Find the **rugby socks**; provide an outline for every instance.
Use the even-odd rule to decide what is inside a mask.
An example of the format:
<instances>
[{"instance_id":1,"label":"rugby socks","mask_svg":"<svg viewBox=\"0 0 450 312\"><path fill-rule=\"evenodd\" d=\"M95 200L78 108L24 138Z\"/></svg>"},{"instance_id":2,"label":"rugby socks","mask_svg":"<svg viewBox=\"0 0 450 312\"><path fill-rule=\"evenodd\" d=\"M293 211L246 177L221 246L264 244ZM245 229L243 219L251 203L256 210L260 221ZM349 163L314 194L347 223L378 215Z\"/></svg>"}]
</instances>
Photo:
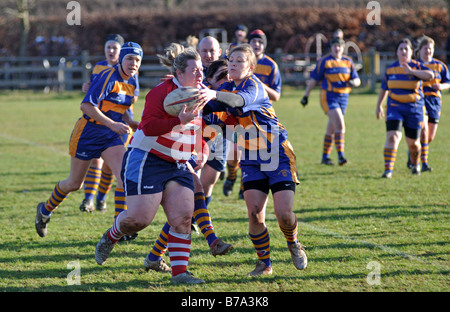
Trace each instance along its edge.
<instances>
[{"instance_id":1,"label":"rugby socks","mask_svg":"<svg viewBox=\"0 0 450 312\"><path fill-rule=\"evenodd\" d=\"M428 163L428 157L429 149L429 145L428 141L424 142L421 142L421 161L423 166L425 163L425 167Z\"/></svg>"},{"instance_id":2,"label":"rugby socks","mask_svg":"<svg viewBox=\"0 0 450 312\"><path fill-rule=\"evenodd\" d=\"M115 218L123 211L127 209L126 203L126 199L125 195L124 190L123 188L117 188L116 186L115 193Z\"/></svg>"},{"instance_id":3,"label":"rugby socks","mask_svg":"<svg viewBox=\"0 0 450 312\"><path fill-rule=\"evenodd\" d=\"M216 235L214 230L209 212L207 208L205 200L205 196L203 192L199 192L194 195L194 210L193 217L201 231L207 241L209 246L217 239L218 239Z\"/></svg>"},{"instance_id":4,"label":"rugby socks","mask_svg":"<svg viewBox=\"0 0 450 312\"><path fill-rule=\"evenodd\" d=\"M100 201L104 201L112 186L114 179L114 175L111 173L106 173L102 170L100 181L98 187L97 200Z\"/></svg>"},{"instance_id":5,"label":"rugby socks","mask_svg":"<svg viewBox=\"0 0 450 312\"><path fill-rule=\"evenodd\" d=\"M345 157L344 156L345 136L345 133L339 132L335 132L334 135L334 139L336 148L338 155L339 158Z\"/></svg>"},{"instance_id":6,"label":"rugby socks","mask_svg":"<svg viewBox=\"0 0 450 312\"><path fill-rule=\"evenodd\" d=\"M148 255L147 258L151 261L160 261L167 248L167 244L169 229L170 231L170 226L168 222L166 222L161 231L159 236L156 241L152 249Z\"/></svg>"},{"instance_id":7,"label":"rugby socks","mask_svg":"<svg viewBox=\"0 0 450 312\"><path fill-rule=\"evenodd\" d=\"M45 216L50 216L55 209L67 198L70 193L66 193L62 191L59 187L59 182L55 187L50 197L49 198L42 207L41 209L41 213Z\"/></svg>"},{"instance_id":8,"label":"rugby socks","mask_svg":"<svg viewBox=\"0 0 450 312\"><path fill-rule=\"evenodd\" d=\"M410 160L412 165L415 166L418 164L419 164L421 157L421 152L419 149L417 152L413 153L410 150Z\"/></svg>"},{"instance_id":9,"label":"rugby socks","mask_svg":"<svg viewBox=\"0 0 450 312\"><path fill-rule=\"evenodd\" d=\"M257 235L253 235L249 233L250 238L256 251L258 259L264 262L267 267L271 267L270 252L270 239L269 234L267 228L262 232L263 233Z\"/></svg>"},{"instance_id":10,"label":"rugby socks","mask_svg":"<svg viewBox=\"0 0 450 312\"><path fill-rule=\"evenodd\" d=\"M93 200L97 191L100 182L101 172L101 168L91 167L88 170L85 180L84 185L85 198L91 200Z\"/></svg>"},{"instance_id":11,"label":"rugby socks","mask_svg":"<svg viewBox=\"0 0 450 312\"><path fill-rule=\"evenodd\" d=\"M397 149L388 148L384 148L384 154L385 170L386 174L388 172L393 172L395 162L397 153Z\"/></svg>"},{"instance_id":12,"label":"rugby socks","mask_svg":"<svg viewBox=\"0 0 450 312\"><path fill-rule=\"evenodd\" d=\"M118 218L115 218L114 223L113 221L113 226L107 231L107 235L110 240L115 244L121 237L125 235L125 234L120 231L120 227L119 225Z\"/></svg>"},{"instance_id":13,"label":"rugby socks","mask_svg":"<svg viewBox=\"0 0 450 312\"><path fill-rule=\"evenodd\" d=\"M297 220L295 220L295 224L293 226L289 227L284 227L279 224L279 226L285 237L287 242L287 246L292 245L298 242L297 238L298 226Z\"/></svg>"},{"instance_id":14,"label":"rugby socks","mask_svg":"<svg viewBox=\"0 0 450 312\"><path fill-rule=\"evenodd\" d=\"M170 262L172 270L172 277L182 273L186 272L189 260L191 247L191 234L186 234L176 233L172 231L169 231L168 240L168 247Z\"/></svg>"},{"instance_id":15,"label":"rugby socks","mask_svg":"<svg viewBox=\"0 0 450 312\"><path fill-rule=\"evenodd\" d=\"M322 160L329 159L332 150L333 142L333 135L325 135L323 145L323 151Z\"/></svg>"}]
</instances>

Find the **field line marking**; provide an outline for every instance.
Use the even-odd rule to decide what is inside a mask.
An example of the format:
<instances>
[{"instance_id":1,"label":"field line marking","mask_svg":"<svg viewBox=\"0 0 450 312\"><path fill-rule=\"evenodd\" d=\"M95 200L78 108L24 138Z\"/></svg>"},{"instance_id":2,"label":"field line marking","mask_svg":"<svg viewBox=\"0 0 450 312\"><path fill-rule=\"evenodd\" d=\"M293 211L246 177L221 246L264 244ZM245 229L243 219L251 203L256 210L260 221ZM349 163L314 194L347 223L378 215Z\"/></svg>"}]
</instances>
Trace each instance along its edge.
<instances>
[{"instance_id":1,"label":"field line marking","mask_svg":"<svg viewBox=\"0 0 450 312\"><path fill-rule=\"evenodd\" d=\"M43 144L38 143L21 138L8 135L1 133L0 132L0 137L4 138L5 139L22 143L28 145L41 148L54 152L58 153L62 155L69 156L69 154L53 147Z\"/></svg>"},{"instance_id":2,"label":"field line marking","mask_svg":"<svg viewBox=\"0 0 450 312\"><path fill-rule=\"evenodd\" d=\"M441 267L442 268L447 269L450 267L444 264L428 262L421 259L416 256L411 255L400 251L394 248L383 245L377 244L363 240L357 239L351 237L346 235L333 232L325 228L315 226L308 223L302 222L298 222L303 226L307 227L315 231L335 237L344 240L352 241L362 245L366 245L372 248L377 248L387 252L391 254L397 255L409 260L413 260L437 267Z\"/></svg>"}]
</instances>

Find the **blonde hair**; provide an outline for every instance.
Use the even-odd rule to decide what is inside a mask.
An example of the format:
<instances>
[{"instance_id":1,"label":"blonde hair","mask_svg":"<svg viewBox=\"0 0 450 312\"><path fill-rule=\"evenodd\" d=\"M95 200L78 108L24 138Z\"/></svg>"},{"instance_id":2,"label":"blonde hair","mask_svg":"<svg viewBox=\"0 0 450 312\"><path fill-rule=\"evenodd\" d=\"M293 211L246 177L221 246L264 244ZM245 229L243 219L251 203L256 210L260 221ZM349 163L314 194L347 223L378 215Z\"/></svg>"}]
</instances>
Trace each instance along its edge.
<instances>
[{"instance_id":1,"label":"blonde hair","mask_svg":"<svg viewBox=\"0 0 450 312\"><path fill-rule=\"evenodd\" d=\"M431 45L435 46L435 41L431 37L424 35L418 40L418 46L416 50L415 49L414 54L417 59L420 58L420 57L419 52L420 54L420 49L427 44L431 44Z\"/></svg>"},{"instance_id":2,"label":"blonde hair","mask_svg":"<svg viewBox=\"0 0 450 312\"><path fill-rule=\"evenodd\" d=\"M200 60L200 56L195 48L191 47L185 48L180 44L176 43L172 43L164 50L164 54L162 55L159 54L157 55L162 65L169 68L172 75L177 76L176 72L180 69L180 72L184 73L187 66L187 61L192 59L193 60Z\"/></svg>"},{"instance_id":3,"label":"blonde hair","mask_svg":"<svg viewBox=\"0 0 450 312\"><path fill-rule=\"evenodd\" d=\"M250 44L245 43L240 45L239 45L232 48L230 52L228 54L228 59L234 52L238 52L239 51L243 53L247 56L248 61L250 65L253 69L252 72L256 68L257 62L256 57L254 53L253 49Z\"/></svg>"}]
</instances>

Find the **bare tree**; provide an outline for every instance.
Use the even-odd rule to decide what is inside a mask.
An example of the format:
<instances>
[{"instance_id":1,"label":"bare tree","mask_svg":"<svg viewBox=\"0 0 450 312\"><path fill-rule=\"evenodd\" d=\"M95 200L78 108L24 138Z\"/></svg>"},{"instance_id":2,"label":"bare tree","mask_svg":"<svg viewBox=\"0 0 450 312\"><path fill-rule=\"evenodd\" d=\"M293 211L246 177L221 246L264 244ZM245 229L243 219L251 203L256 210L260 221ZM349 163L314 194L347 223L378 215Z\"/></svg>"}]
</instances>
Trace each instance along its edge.
<instances>
[{"instance_id":1,"label":"bare tree","mask_svg":"<svg viewBox=\"0 0 450 312\"><path fill-rule=\"evenodd\" d=\"M19 56L27 56L27 48L28 38L30 30L30 10L35 6L36 0L16 0L16 9L8 8L4 8L4 12L13 16L20 19L20 28L21 32L20 39Z\"/></svg>"}]
</instances>

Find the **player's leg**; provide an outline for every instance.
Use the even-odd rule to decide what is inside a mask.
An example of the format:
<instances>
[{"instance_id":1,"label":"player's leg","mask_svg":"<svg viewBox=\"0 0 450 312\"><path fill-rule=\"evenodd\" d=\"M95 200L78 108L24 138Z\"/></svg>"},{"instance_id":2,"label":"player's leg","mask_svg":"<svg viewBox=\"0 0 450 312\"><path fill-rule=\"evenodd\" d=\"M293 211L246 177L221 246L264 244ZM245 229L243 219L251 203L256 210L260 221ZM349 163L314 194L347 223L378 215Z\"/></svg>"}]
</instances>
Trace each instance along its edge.
<instances>
[{"instance_id":1,"label":"player's leg","mask_svg":"<svg viewBox=\"0 0 450 312\"><path fill-rule=\"evenodd\" d=\"M94 199L98 189L100 181L102 169L103 161L100 157L95 159L92 159L91 164L88 170L84 184L84 189L85 197L82 202L80 206L80 210L84 212L91 212L95 209L94 206Z\"/></svg>"},{"instance_id":2,"label":"player's leg","mask_svg":"<svg viewBox=\"0 0 450 312\"><path fill-rule=\"evenodd\" d=\"M104 212L105 210L106 212L106 197L110 190L111 190L114 179L114 175L112 171L106 163L103 163L102 169L101 172L101 176L99 184L98 189L96 200L96 210Z\"/></svg>"},{"instance_id":3,"label":"player's leg","mask_svg":"<svg viewBox=\"0 0 450 312\"><path fill-rule=\"evenodd\" d=\"M88 169L90 164L90 160L82 160L71 156L71 161L70 172L68 178L57 183L50 197L44 202L39 203L37 207L37 211L35 225L37 231L40 236L43 237L47 235L47 225L53 212L68 196L71 192L79 190L82 186Z\"/></svg>"}]
</instances>

